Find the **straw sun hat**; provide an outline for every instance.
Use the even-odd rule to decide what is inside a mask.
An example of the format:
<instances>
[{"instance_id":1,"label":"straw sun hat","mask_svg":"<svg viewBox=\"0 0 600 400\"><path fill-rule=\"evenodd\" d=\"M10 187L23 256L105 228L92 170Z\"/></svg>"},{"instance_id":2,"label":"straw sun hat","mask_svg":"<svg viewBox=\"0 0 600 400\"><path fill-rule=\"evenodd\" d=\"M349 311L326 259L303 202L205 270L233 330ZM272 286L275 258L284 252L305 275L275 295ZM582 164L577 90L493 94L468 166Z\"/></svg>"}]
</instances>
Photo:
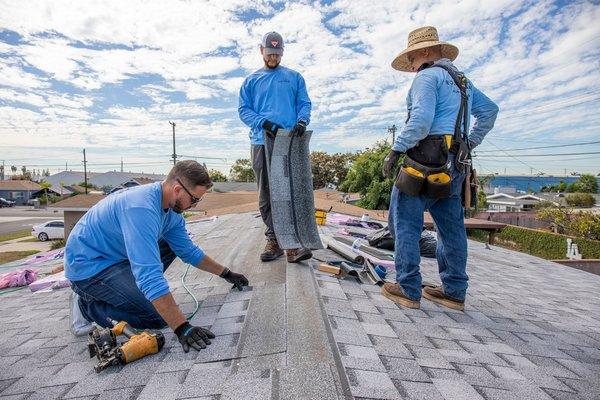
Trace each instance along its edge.
<instances>
[{"instance_id":1,"label":"straw sun hat","mask_svg":"<svg viewBox=\"0 0 600 400\"><path fill-rule=\"evenodd\" d=\"M447 58L454 62L459 52L457 47L451 44L439 40L437 29L435 27L427 26L416 29L409 33L408 38L408 43L407 48L400 53L392 62L392 67L397 70L407 72L413 72L407 56L412 51L435 46L441 46L442 58Z\"/></svg>"}]
</instances>

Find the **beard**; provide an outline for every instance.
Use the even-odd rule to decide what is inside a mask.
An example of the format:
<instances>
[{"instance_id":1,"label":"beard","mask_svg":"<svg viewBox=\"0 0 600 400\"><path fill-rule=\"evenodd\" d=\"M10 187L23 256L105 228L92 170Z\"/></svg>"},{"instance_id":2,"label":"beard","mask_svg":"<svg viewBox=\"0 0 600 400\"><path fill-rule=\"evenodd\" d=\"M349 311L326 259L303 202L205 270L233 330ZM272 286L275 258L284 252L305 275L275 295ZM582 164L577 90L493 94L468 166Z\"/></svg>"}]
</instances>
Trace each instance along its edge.
<instances>
[{"instance_id":1,"label":"beard","mask_svg":"<svg viewBox=\"0 0 600 400\"><path fill-rule=\"evenodd\" d=\"M179 214L183 213L186 210L182 207L180 199L176 199L175 204L172 208L173 211Z\"/></svg>"},{"instance_id":2,"label":"beard","mask_svg":"<svg viewBox=\"0 0 600 400\"><path fill-rule=\"evenodd\" d=\"M270 69L274 69L278 67L281 61L279 60L270 60L264 59L264 63L266 67Z\"/></svg>"}]
</instances>

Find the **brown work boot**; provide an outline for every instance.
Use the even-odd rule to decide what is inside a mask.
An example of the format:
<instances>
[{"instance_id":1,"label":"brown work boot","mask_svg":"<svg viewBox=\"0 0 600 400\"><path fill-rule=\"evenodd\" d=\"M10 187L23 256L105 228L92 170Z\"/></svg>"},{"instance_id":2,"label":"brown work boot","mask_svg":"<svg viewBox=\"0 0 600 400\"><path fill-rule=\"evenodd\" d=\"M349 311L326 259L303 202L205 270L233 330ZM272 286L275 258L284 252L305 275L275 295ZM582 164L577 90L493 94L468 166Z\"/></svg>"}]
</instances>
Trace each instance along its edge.
<instances>
[{"instance_id":1,"label":"brown work boot","mask_svg":"<svg viewBox=\"0 0 600 400\"><path fill-rule=\"evenodd\" d=\"M397 283L393 283L385 282L381 289L381 293L386 297L396 303L407 308L420 309L420 301L412 300L407 297L404 292L401 286Z\"/></svg>"},{"instance_id":2,"label":"brown work boot","mask_svg":"<svg viewBox=\"0 0 600 400\"><path fill-rule=\"evenodd\" d=\"M312 253L309 249L305 248L301 248L297 249L290 249L286 251L287 255L287 261L291 263L298 263L298 262L312 258Z\"/></svg>"},{"instance_id":3,"label":"brown work boot","mask_svg":"<svg viewBox=\"0 0 600 400\"><path fill-rule=\"evenodd\" d=\"M460 301L452 298L445 294L444 289L440 286L435 286L433 287L427 286L423 288L422 296L427 299L431 301L449 308L462 311L464 310L464 301Z\"/></svg>"},{"instance_id":4,"label":"brown work boot","mask_svg":"<svg viewBox=\"0 0 600 400\"><path fill-rule=\"evenodd\" d=\"M284 251L280 247L276 239L268 239L265 248L263 252L260 256L261 261L265 262L272 261L278 258L283 255Z\"/></svg>"}]
</instances>

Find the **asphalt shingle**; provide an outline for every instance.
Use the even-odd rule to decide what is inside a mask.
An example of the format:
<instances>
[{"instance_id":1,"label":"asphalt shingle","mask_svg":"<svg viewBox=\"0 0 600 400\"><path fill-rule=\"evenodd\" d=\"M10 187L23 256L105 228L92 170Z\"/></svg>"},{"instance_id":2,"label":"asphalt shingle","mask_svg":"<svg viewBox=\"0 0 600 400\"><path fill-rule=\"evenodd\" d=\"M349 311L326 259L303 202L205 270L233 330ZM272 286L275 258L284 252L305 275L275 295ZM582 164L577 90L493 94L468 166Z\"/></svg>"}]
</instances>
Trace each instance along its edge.
<instances>
[{"instance_id":1,"label":"asphalt shingle","mask_svg":"<svg viewBox=\"0 0 600 400\"><path fill-rule=\"evenodd\" d=\"M316 263L287 264L283 258L267 264L257 261L264 242L261 224L252 214L238 214L188 226L197 242L220 262L249 276L253 289L239 292L219 278L195 269L189 272L187 284L200 300L200 309L191 322L211 329L218 335L205 351L184 353L174 334L165 328L165 347L159 354L97 374L92 370L96 360L88 357L85 338L73 338L68 331L68 289L33 295L25 290L7 294L0 303L0 397L5 398L129 398L133 399L226 398L337 399L347 396L367 398L451 399L600 399L600 320L600 277L508 250L469 242L469 288L465 313L449 310L423 299L419 310L401 308L380 294L380 287L344 280L316 271ZM176 298L186 312L192 312L194 304L178 282L185 266L178 259L166 273ZM423 279L430 282L439 282L436 260L422 259ZM329 226L319 228L326 234Z\"/></svg>"}]
</instances>

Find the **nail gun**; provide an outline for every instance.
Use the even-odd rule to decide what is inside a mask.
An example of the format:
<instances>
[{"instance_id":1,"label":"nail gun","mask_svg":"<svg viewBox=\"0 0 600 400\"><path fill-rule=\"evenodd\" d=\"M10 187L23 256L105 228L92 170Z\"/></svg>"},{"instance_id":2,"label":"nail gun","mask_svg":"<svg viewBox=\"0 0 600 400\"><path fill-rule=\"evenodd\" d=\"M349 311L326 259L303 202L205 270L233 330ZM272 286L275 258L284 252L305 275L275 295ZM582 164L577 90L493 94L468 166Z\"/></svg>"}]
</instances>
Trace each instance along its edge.
<instances>
[{"instance_id":1,"label":"nail gun","mask_svg":"<svg viewBox=\"0 0 600 400\"><path fill-rule=\"evenodd\" d=\"M113 328L104 328L97 326L88 334L88 347L90 358L96 356L100 362L93 369L98 373L112 365L125 365L141 358L147 355L158 353L164 345L165 341L164 335L160 332L147 330L139 331L133 328L124 321L119 322L108 318ZM117 336L124 335L128 340L118 345Z\"/></svg>"}]
</instances>

